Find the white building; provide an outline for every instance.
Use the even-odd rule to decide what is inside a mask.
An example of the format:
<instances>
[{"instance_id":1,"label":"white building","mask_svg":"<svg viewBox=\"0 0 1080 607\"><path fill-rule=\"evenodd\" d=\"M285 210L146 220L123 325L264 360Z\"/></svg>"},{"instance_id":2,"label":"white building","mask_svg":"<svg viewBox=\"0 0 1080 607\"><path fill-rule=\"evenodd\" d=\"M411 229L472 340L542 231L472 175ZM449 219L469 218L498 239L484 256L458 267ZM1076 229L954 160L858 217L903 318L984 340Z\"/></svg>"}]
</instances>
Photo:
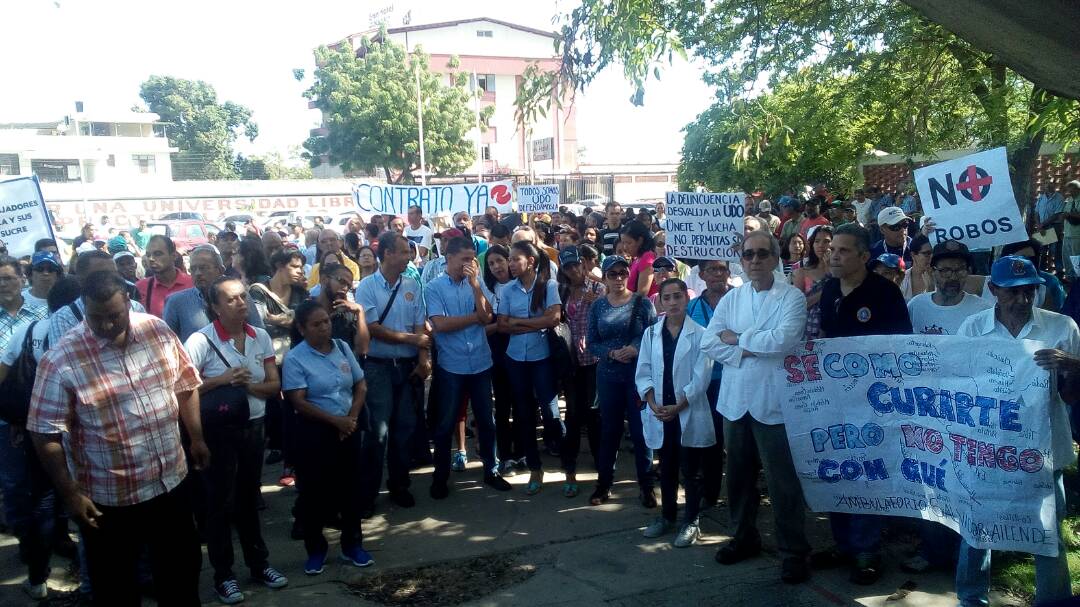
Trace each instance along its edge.
<instances>
[{"instance_id":1,"label":"white building","mask_svg":"<svg viewBox=\"0 0 1080 607\"><path fill-rule=\"evenodd\" d=\"M543 174L571 172L577 170L577 149L576 113L571 99L566 100L562 109L552 106L547 117L532 125L530 137L516 124L514 102L521 78L527 66L536 62L542 70L556 70L560 62L553 53L555 33L488 18L474 18L455 21L387 28L388 38L410 50L418 46L430 56L429 67L434 72L445 74L449 85L452 72L477 75L478 84L484 91L479 107L495 106L494 113L481 136L484 175L533 172ZM370 29L346 37L354 48L359 48L362 37L377 38L379 29ZM342 175L337 168L323 165L315 169L316 177L329 177ZM446 66L452 56L459 58L460 65L452 71ZM476 174L479 168L475 163L465 173ZM314 134L325 133L321 128Z\"/></svg>"},{"instance_id":2,"label":"white building","mask_svg":"<svg viewBox=\"0 0 1080 607\"><path fill-rule=\"evenodd\" d=\"M81 104L77 104L77 112L58 121L35 123L0 123L0 176L37 175L42 182L57 183L73 182L94 183L129 182L172 182L170 153L178 150L170 147L158 114L125 111L108 113L81 112Z\"/></svg>"}]
</instances>

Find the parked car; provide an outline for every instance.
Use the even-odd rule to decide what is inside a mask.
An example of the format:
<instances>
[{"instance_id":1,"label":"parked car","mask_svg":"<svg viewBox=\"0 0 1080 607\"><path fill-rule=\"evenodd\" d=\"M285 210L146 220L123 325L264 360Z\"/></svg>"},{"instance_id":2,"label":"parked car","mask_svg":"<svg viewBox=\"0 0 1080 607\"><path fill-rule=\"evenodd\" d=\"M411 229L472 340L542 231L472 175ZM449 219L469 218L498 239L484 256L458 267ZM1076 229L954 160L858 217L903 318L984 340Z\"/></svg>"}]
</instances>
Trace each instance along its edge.
<instances>
[{"instance_id":1,"label":"parked car","mask_svg":"<svg viewBox=\"0 0 1080 607\"><path fill-rule=\"evenodd\" d=\"M195 212L175 212L166 214L158 218L158 221L173 221L186 220L205 221L204 217L201 213Z\"/></svg>"},{"instance_id":2,"label":"parked car","mask_svg":"<svg viewBox=\"0 0 1080 607\"><path fill-rule=\"evenodd\" d=\"M148 222L147 227L152 234L160 234L170 237L179 252L185 254L193 248L201 244L207 244L211 235L215 235L222 230L217 225L199 220L176 220L178 221L155 222Z\"/></svg>"},{"instance_id":3,"label":"parked car","mask_svg":"<svg viewBox=\"0 0 1080 607\"><path fill-rule=\"evenodd\" d=\"M218 222L222 225L224 225L229 222L234 222L238 227L243 225L249 221L253 221L257 226L261 220L256 216L252 214L238 214L225 217Z\"/></svg>"}]
</instances>

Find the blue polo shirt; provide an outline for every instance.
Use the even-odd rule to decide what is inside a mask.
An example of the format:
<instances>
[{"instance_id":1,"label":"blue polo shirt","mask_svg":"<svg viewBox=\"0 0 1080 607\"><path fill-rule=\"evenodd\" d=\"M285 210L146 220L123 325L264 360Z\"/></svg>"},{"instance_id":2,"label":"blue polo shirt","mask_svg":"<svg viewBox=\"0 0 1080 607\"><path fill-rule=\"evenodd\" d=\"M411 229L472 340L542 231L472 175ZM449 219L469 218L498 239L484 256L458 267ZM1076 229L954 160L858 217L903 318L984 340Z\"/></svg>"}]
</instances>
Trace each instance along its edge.
<instances>
[{"instance_id":1,"label":"blue polo shirt","mask_svg":"<svg viewBox=\"0 0 1080 607\"><path fill-rule=\"evenodd\" d=\"M708 328L715 310L708 303L703 294L691 300L688 305L687 314L691 319L704 328ZM712 380L718 380L722 378L723 364L714 364L711 377Z\"/></svg>"},{"instance_id":2,"label":"blue polo shirt","mask_svg":"<svg viewBox=\"0 0 1080 607\"><path fill-rule=\"evenodd\" d=\"M161 317L182 342L186 342L191 335L205 327L211 323L208 313L208 305L201 290L194 287L167 296ZM264 323L253 298L247 295L248 312L247 323L256 328L265 328Z\"/></svg>"},{"instance_id":3,"label":"blue polo shirt","mask_svg":"<svg viewBox=\"0 0 1080 607\"><path fill-rule=\"evenodd\" d=\"M380 269L375 273L362 279L355 292L355 301L364 308L366 321L370 324L377 322L389 302L392 291L400 283L400 288L396 297L382 324L387 329L399 332L412 333L420 332L426 320L426 313L420 284L413 278L403 273L393 286L383 276ZM368 355L377 358L411 358L418 356L418 349L412 345L383 342L372 337Z\"/></svg>"},{"instance_id":4,"label":"blue polo shirt","mask_svg":"<svg viewBox=\"0 0 1080 607\"><path fill-rule=\"evenodd\" d=\"M530 306L533 290L540 278L538 274L527 291L517 278L502 286L497 294L499 299L498 314L518 318L533 318L542 316L545 310L552 305L561 305L556 279L549 279L545 285L540 285L545 291L544 305L540 311L533 311ZM535 331L527 333L511 335L506 356L516 361L523 362L543 360L550 356L545 331Z\"/></svg>"},{"instance_id":5,"label":"blue polo shirt","mask_svg":"<svg viewBox=\"0 0 1080 607\"><path fill-rule=\"evenodd\" d=\"M451 373L462 375L476 374L488 369L493 365L484 325L474 324L458 331L434 333L435 343L438 352L437 363L439 367ZM426 304L428 317L444 316L449 317L458 317L476 314L476 300L472 288L467 278L454 282L448 274L443 274L428 284L425 291Z\"/></svg>"},{"instance_id":6,"label":"blue polo shirt","mask_svg":"<svg viewBox=\"0 0 1080 607\"><path fill-rule=\"evenodd\" d=\"M283 391L306 389L306 400L331 415L344 416L350 411L352 404L352 389L356 382L364 379L364 374L355 356L351 355L350 347L340 340L333 340L334 348L326 355L314 349L305 340L290 350L284 357L282 387Z\"/></svg>"}]
</instances>

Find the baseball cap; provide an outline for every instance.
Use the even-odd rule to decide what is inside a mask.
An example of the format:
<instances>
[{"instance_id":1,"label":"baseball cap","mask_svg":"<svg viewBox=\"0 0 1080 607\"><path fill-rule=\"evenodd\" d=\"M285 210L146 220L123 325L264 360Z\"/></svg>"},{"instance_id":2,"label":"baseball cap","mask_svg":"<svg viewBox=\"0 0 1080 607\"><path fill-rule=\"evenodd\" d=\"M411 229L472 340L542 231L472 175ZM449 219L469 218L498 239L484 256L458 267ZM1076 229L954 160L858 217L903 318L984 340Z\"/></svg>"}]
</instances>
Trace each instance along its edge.
<instances>
[{"instance_id":1,"label":"baseball cap","mask_svg":"<svg viewBox=\"0 0 1080 607\"><path fill-rule=\"evenodd\" d=\"M666 256L660 256L655 259L652 265L653 270L665 269L674 270L676 267L675 261L671 258Z\"/></svg>"},{"instance_id":2,"label":"baseball cap","mask_svg":"<svg viewBox=\"0 0 1080 607\"><path fill-rule=\"evenodd\" d=\"M896 225L904 221L911 221L911 218L906 215L900 207L891 206L885 208L880 211L877 217L878 224L891 226Z\"/></svg>"},{"instance_id":3,"label":"baseball cap","mask_svg":"<svg viewBox=\"0 0 1080 607\"><path fill-rule=\"evenodd\" d=\"M58 269L62 267L59 256L55 252L42 250L34 253L31 260L31 268L36 267L40 264L52 264Z\"/></svg>"},{"instance_id":4,"label":"baseball cap","mask_svg":"<svg viewBox=\"0 0 1080 607\"><path fill-rule=\"evenodd\" d=\"M772 209L772 203L768 200L762 200L758 205L758 212L770 212Z\"/></svg>"},{"instance_id":5,"label":"baseball cap","mask_svg":"<svg viewBox=\"0 0 1080 607\"><path fill-rule=\"evenodd\" d=\"M435 235L439 238L450 238L463 237L464 233L460 229L456 228L449 228L440 233Z\"/></svg>"},{"instance_id":6,"label":"baseball cap","mask_svg":"<svg viewBox=\"0 0 1080 607\"><path fill-rule=\"evenodd\" d=\"M872 271L878 264L884 265L886 267L903 271L906 269L903 259L898 255L890 253L885 253L880 255L871 262L870 267Z\"/></svg>"},{"instance_id":7,"label":"baseball cap","mask_svg":"<svg viewBox=\"0 0 1080 607\"><path fill-rule=\"evenodd\" d=\"M580 263L580 255L576 246L572 246L564 249L559 253L558 259L560 267L566 267L566 266Z\"/></svg>"},{"instance_id":8,"label":"baseball cap","mask_svg":"<svg viewBox=\"0 0 1080 607\"><path fill-rule=\"evenodd\" d=\"M999 287L1014 287L1028 285L1037 285L1045 283L1044 279L1039 276L1035 267L1027 258L1014 255L1001 257L992 264L990 282Z\"/></svg>"},{"instance_id":9,"label":"baseball cap","mask_svg":"<svg viewBox=\"0 0 1080 607\"><path fill-rule=\"evenodd\" d=\"M125 249L115 253L112 257L113 261L118 261L124 257L130 257L134 259L134 254L130 251Z\"/></svg>"},{"instance_id":10,"label":"baseball cap","mask_svg":"<svg viewBox=\"0 0 1080 607\"><path fill-rule=\"evenodd\" d=\"M118 235L111 238L107 241L107 250L111 255L127 248L127 244L124 238Z\"/></svg>"},{"instance_id":11,"label":"baseball cap","mask_svg":"<svg viewBox=\"0 0 1080 607\"><path fill-rule=\"evenodd\" d=\"M779 199L778 203L780 207L798 207L798 201L793 197L785 195Z\"/></svg>"},{"instance_id":12,"label":"baseball cap","mask_svg":"<svg viewBox=\"0 0 1080 607\"><path fill-rule=\"evenodd\" d=\"M602 272L606 274L613 266L620 264L629 267L629 263L624 257L617 255L613 255L611 256L605 257L601 265Z\"/></svg>"},{"instance_id":13,"label":"baseball cap","mask_svg":"<svg viewBox=\"0 0 1080 607\"><path fill-rule=\"evenodd\" d=\"M931 261L931 266L935 265L938 261L946 259L962 259L970 268L973 264L973 259L967 246L961 242L954 240L946 240L935 245L932 252Z\"/></svg>"}]
</instances>

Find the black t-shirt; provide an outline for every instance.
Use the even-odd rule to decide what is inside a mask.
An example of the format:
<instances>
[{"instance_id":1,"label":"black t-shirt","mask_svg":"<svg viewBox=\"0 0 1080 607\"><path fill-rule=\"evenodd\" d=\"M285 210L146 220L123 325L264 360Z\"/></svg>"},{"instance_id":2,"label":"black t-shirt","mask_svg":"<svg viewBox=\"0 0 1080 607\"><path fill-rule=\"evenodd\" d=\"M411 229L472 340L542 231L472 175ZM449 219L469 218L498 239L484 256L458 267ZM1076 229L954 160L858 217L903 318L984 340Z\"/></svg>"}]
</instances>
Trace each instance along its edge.
<instances>
[{"instance_id":1,"label":"black t-shirt","mask_svg":"<svg viewBox=\"0 0 1080 607\"><path fill-rule=\"evenodd\" d=\"M600 232L600 243L602 246L602 252L604 256L609 256L615 254L616 247L619 241L620 233L620 228L608 228L606 222Z\"/></svg>"},{"instance_id":2,"label":"black t-shirt","mask_svg":"<svg viewBox=\"0 0 1080 607\"><path fill-rule=\"evenodd\" d=\"M678 341L679 335L672 336L663 323L655 328L661 331L662 337L662 345L664 365L663 380L663 391L661 405L666 406L676 404L676 398L673 377L674 356ZM648 339L648 335L644 338Z\"/></svg>"},{"instance_id":3,"label":"black t-shirt","mask_svg":"<svg viewBox=\"0 0 1080 607\"><path fill-rule=\"evenodd\" d=\"M911 334L913 330L905 301L899 288L896 284L870 271L863 282L846 296L842 295L839 278L829 278L824 285L820 301L821 327L826 337L850 337L854 336Z\"/></svg>"}]
</instances>

